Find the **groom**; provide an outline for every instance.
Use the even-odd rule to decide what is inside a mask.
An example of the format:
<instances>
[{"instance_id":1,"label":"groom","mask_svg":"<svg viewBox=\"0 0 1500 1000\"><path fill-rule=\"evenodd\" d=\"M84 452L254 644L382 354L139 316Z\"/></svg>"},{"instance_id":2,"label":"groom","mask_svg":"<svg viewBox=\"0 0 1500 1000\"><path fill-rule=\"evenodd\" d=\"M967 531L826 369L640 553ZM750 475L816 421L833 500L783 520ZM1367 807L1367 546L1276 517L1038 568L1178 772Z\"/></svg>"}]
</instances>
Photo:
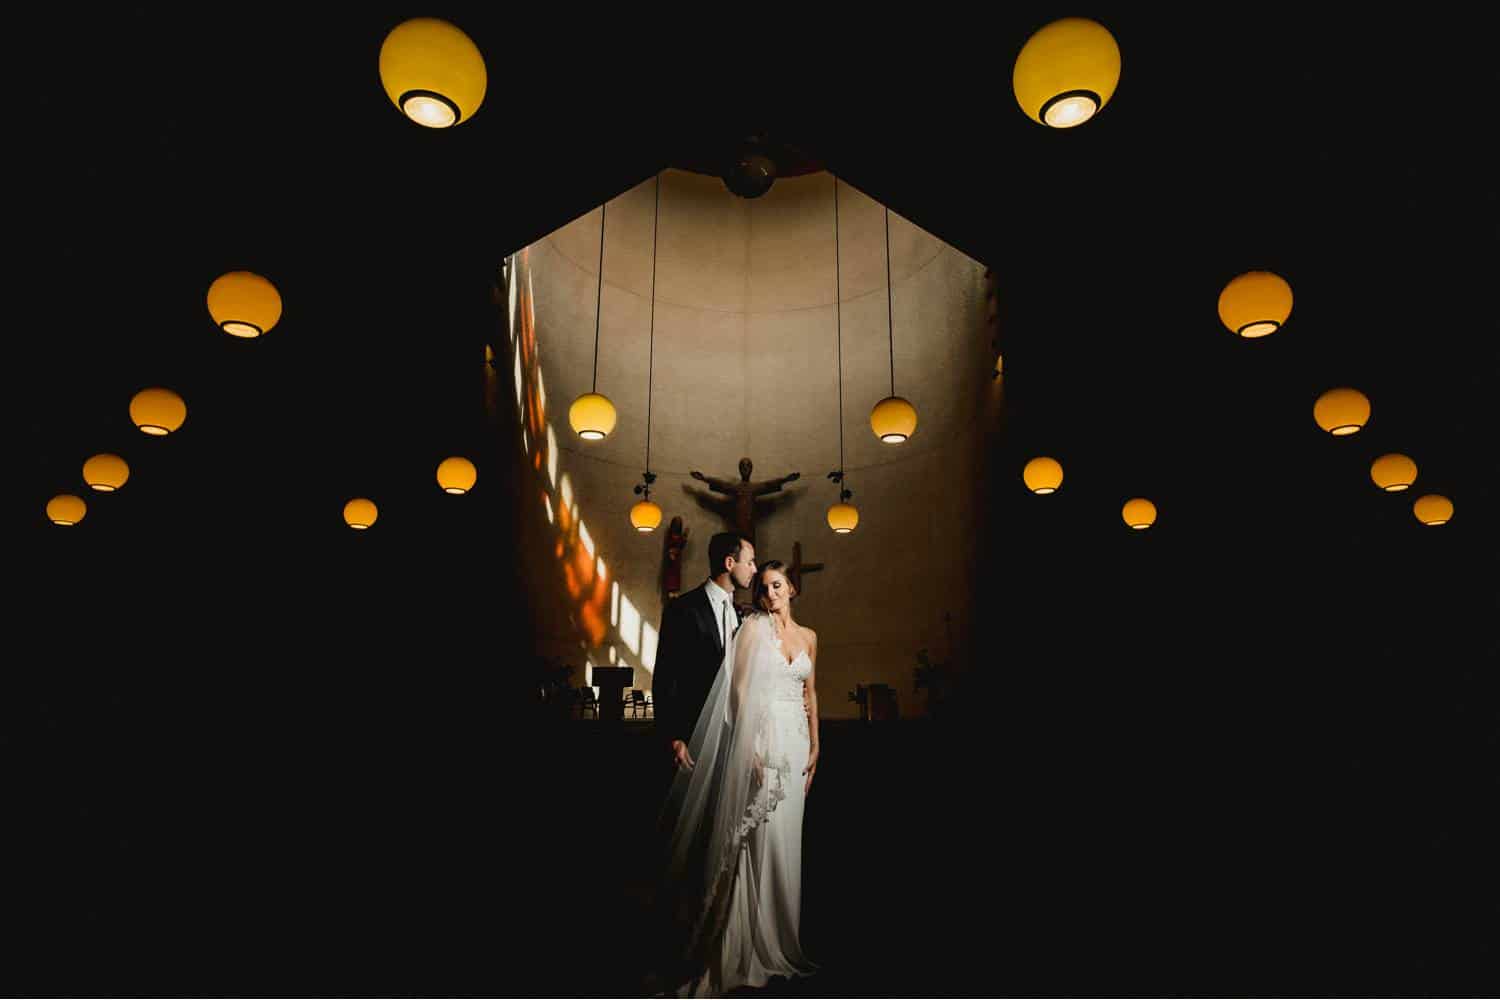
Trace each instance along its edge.
<instances>
[{"instance_id":1,"label":"groom","mask_svg":"<svg viewBox=\"0 0 1500 1000\"><path fill-rule=\"evenodd\" d=\"M709 580L668 603L662 614L653 679L653 698L657 732L668 745L677 769L688 771L694 767L688 744L699 715L716 678L739 623L733 600L735 587L749 588L756 574L754 545L737 533L715 533L708 544Z\"/></svg>"}]
</instances>

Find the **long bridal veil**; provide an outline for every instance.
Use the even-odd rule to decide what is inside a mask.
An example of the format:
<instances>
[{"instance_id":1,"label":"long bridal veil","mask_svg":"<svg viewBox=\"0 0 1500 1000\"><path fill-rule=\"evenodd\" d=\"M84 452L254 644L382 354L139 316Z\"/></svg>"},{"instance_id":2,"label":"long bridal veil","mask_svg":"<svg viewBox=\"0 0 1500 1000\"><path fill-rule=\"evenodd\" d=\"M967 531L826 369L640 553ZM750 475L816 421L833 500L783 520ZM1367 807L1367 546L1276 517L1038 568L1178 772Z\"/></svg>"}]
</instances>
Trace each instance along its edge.
<instances>
[{"instance_id":1,"label":"long bridal veil","mask_svg":"<svg viewBox=\"0 0 1500 1000\"><path fill-rule=\"evenodd\" d=\"M671 894L681 937L674 943L675 957L687 969L700 968L706 960L704 950L712 945L723 926L734 883L735 866L746 837L769 816L785 796L784 777L789 770L787 752L770 719L778 652L770 617L756 613L745 620L710 692L689 743L695 769L677 773L662 814L662 825L671 830L665 887ZM752 897L749 905L756 909L760 902Z\"/></svg>"}]
</instances>

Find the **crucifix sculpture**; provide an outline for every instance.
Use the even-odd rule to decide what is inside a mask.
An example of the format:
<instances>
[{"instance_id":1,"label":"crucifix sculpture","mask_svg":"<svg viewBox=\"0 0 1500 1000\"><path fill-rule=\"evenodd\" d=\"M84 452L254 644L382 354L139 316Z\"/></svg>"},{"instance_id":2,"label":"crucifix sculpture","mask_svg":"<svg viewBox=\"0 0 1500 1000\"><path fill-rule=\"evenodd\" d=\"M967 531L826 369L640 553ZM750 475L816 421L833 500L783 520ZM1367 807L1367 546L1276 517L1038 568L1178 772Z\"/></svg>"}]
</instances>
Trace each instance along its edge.
<instances>
[{"instance_id":1,"label":"crucifix sculpture","mask_svg":"<svg viewBox=\"0 0 1500 1000\"><path fill-rule=\"evenodd\" d=\"M736 482L709 477L696 470L690 472L691 477L707 484L712 491L729 496L733 501L733 515L730 527L750 541L754 543L755 503L757 498L778 492L788 483L800 478L800 473L793 472L783 477L759 482L751 482L750 477L754 466L748 456L739 461L740 481Z\"/></svg>"}]
</instances>

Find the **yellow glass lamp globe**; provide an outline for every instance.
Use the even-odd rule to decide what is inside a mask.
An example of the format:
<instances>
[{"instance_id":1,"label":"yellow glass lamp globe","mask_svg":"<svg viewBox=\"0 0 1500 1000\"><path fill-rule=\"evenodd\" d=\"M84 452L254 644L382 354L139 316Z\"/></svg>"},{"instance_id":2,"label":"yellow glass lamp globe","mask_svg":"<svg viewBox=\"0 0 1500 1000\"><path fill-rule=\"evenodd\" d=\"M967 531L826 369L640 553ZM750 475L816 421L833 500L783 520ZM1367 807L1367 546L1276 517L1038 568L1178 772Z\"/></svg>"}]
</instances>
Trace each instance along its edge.
<instances>
[{"instance_id":1,"label":"yellow glass lamp globe","mask_svg":"<svg viewBox=\"0 0 1500 1000\"><path fill-rule=\"evenodd\" d=\"M617 415L613 402L601 394L590 392L582 395L575 400L569 410L569 424L581 439L593 441L602 440L616 427Z\"/></svg>"},{"instance_id":2,"label":"yellow glass lamp globe","mask_svg":"<svg viewBox=\"0 0 1500 1000\"><path fill-rule=\"evenodd\" d=\"M1122 509L1122 518L1128 526L1135 530L1143 530L1150 527L1156 521L1157 511L1155 505L1150 501L1144 498L1135 498L1128 501Z\"/></svg>"},{"instance_id":3,"label":"yellow glass lamp globe","mask_svg":"<svg viewBox=\"0 0 1500 1000\"><path fill-rule=\"evenodd\" d=\"M1023 469L1023 480L1028 488L1038 495L1047 495L1058 491L1063 480L1063 469L1058 461L1050 457L1040 456L1029 461Z\"/></svg>"},{"instance_id":4,"label":"yellow glass lamp globe","mask_svg":"<svg viewBox=\"0 0 1500 1000\"><path fill-rule=\"evenodd\" d=\"M902 444L911 437L917 426L917 411L909 401L899 396L892 396L881 400L873 408L870 419L872 431L883 444Z\"/></svg>"},{"instance_id":5,"label":"yellow glass lamp globe","mask_svg":"<svg viewBox=\"0 0 1500 1000\"><path fill-rule=\"evenodd\" d=\"M1218 313L1225 326L1240 337L1251 339L1263 337L1275 332L1286 322L1292 308L1293 298L1289 284L1276 274L1266 271L1252 271L1238 276L1224 287L1218 301Z\"/></svg>"},{"instance_id":6,"label":"yellow glass lamp globe","mask_svg":"<svg viewBox=\"0 0 1500 1000\"><path fill-rule=\"evenodd\" d=\"M61 526L72 526L77 524L85 517L87 508L85 502L79 497L69 494L64 494L53 497L46 506L46 515L52 523Z\"/></svg>"},{"instance_id":7,"label":"yellow glass lamp globe","mask_svg":"<svg viewBox=\"0 0 1500 1000\"><path fill-rule=\"evenodd\" d=\"M220 276L209 288L206 299L209 312L214 321L225 333L238 338L251 339L261 336L275 326L282 314L282 300L275 286L266 278L248 271L233 271Z\"/></svg>"},{"instance_id":8,"label":"yellow glass lamp globe","mask_svg":"<svg viewBox=\"0 0 1500 1000\"><path fill-rule=\"evenodd\" d=\"M634 504L630 512L630 520L633 527L640 533L648 533L654 530L661 522L663 514L661 508L655 503L646 498Z\"/></svg>"},{"instance_id":9,"label":"yellow glass lamp globe","mask_svg":"<svg viewBox=\"0 0 1500 1000\"><path fill-rule=\"evenodd\" d=\"M346 523L354 530L366 530L374 524L378 516L378 509L372 501L364 498L355 498L346 503L343 512Z\"/></svg>"},{"instance_id":10,"label":"yellow glass lamp globe","mask_svg":"<svg viewBox=\"0 0 1500 1000\"><path fill-rule=\"evenodd\" d=\"M487 72L482 54L472 40L459 28L441 19L421 17L402 22L388 34L379 52L379 72L384 89L391 100L413 122L428 128L447 128L472 118L482 102L487 88Z\"/></svg>"},{"instance_id":11,"label":"yellow glass lamp globe","mask_svg":"<svg viewBox=\"0 0 1500 1000\"><path fill-rule=\"evenodd\" d=\"M1445 524L1454 516L1454 504L1446 497L1436 494L1429 494L1421 497L1413 503L1413 511L1416 518L1425 525L1438 526Z\"/></svg>"},{"instance_id":12,"label":"yellow glass lamp globe","mask_svg":"<svg viewBox=\"0 0 1500 1000\"><path fill-rule=\"evenodd\" d=\"M1315 403L1314 416L1319 427L1335 436L1345 436L1358 432L1369 420L1371 413L1371 405L1367 397L1357 390L1344 387L1329 390L1321 395Z\"/></svg>"},{"instance_id":13,"label":"yellow glass lamp globe","mask_svg":"<svg viewBox=\"0 0 1500 1000\"><path fill-rule=\"evenodd\" d=\"M1387 492L1399 492L1408 489L1415 481L1417 474L1417 465L1410 457L1397 453L1390 453L1379 457L1371 464L1371 480L1381 489Z\"/></svg>"},{"instance_id":14,"label":"yellow glass lamp globe","mask_svg":"<svg viewBox=\"0 0 1500 1000\"><path fill-rule=\"evenodd\" d=\"M454 456L446 459L438 466L436 476L438 484L447 494L462 495L472 489L477 481L477 470L472 461L460 456Z\"/></svg>"},{"instance_id":15,"label":"yellow glass lamp globe","mask_svg":"<svg viewBox=\"0 0 1500 1000\"><path fill-rule=\"evenodd\" d=\"M853 505L846 502L839 502L829 507L827 513L827 521L830 528L836 533L843 534L852 533L859 521L859 512Z\"/></svg>"},{"instance_id":16,"label":"yellow glass lamp globe","mask_svg":"<svg viewBox=\"0 0 1500 1000\"><path fill-rule=\"evenodd\" d=\"M142 432L151 436L165 436L179 429L185 420L187 410L184 400L172 390L160 387L152 387L141 390L133 397L129 405L130 418Z\"/></svg>"},{"instance_id":17,"label":"yellow glass lamp globe","mask_svg":"<svg viewBox=\"0 0 1500 1000\"><path fill-rule=\"evenodd\" d=\"M1107 104L1118 86L1121 69L1121 53L1112 33L1097 22L1085 18L1069 17L1047 24L1028 39L1018 56L1013 71L1013 88L1020 107L1033 120L1053 128L1072 128L1087 122Z\"/></svg>"},{"instance_id":18,"label":"yellow glass lamp globe","mask_svg":"<svg viewBox=\"0 0 1500 1000\"><path fill-rule=\"evenodd\" d=\"M129 478L129 466L123 458L115 454L101 453L91 457L83 465L83 478L86 484L98 492L113 492L122 487Z\"/></svg>"}]
</instances>

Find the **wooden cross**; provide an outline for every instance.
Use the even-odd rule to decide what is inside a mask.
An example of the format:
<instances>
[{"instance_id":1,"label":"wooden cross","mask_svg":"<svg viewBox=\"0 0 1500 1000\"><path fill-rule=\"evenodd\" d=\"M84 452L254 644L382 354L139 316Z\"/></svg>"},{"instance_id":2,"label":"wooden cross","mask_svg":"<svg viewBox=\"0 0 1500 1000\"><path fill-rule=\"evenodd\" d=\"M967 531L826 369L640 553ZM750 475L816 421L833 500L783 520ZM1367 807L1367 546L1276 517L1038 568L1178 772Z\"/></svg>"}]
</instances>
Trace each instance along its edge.
<instances>
[{"instance_id":1,"label":"wooden cross","mask_svg":"<svg viewBox=\"0 0 1500 1000\"><path fill-rule=\"evenodd\" d=\"M821 562L804 564L802 560L801 542L793 542L793 557L788 569L787 577L799 595L803 592L802 576L803 572L813 572L822 570L826 564Z\"/></svg>"}]
</instances>

